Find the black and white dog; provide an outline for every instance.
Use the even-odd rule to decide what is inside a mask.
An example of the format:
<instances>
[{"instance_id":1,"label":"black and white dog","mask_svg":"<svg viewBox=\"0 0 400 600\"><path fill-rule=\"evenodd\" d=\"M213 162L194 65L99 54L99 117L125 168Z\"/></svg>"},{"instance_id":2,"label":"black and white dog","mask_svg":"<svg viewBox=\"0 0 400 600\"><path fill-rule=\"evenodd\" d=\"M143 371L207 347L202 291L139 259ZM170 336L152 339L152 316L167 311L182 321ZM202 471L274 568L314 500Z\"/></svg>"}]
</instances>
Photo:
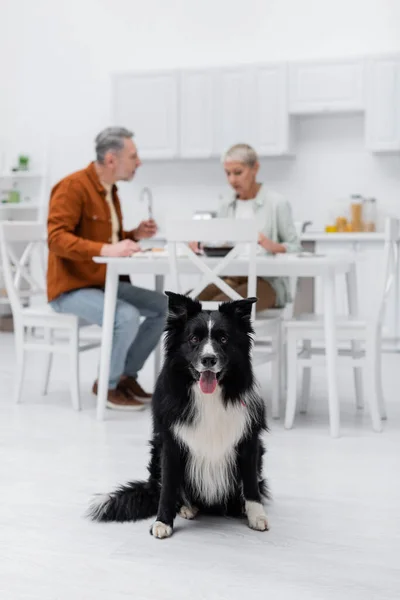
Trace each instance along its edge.
<instances>
[{"instance_id":1,"label":"black and white dog","mask_svg":"<svg viewBox=\"0 0 400 600\"><path fill-rule=\"evenodd\" d=\"M89 509L89 516L95 521L134 521L158 515L150 531L154 537L163 538L171 536L176 513L187 519L193 519L200 512L233 516L246 515L250 528L261 531L268 530L268 520L261 500L267 496L267 488L262 476L262 458L264 451L260 435L267 428L264 404L257 391L251 364L252 327L250 318L252 306L256 297L222 304L216 312L203 311L200 303L182 295L168 292L169 300L169 313L167 319L165 345L165 361L157 382L152 404L153 418L153 435L148 480L129 483L106 495L99 496Z\"/></svg>"}]
</instances>

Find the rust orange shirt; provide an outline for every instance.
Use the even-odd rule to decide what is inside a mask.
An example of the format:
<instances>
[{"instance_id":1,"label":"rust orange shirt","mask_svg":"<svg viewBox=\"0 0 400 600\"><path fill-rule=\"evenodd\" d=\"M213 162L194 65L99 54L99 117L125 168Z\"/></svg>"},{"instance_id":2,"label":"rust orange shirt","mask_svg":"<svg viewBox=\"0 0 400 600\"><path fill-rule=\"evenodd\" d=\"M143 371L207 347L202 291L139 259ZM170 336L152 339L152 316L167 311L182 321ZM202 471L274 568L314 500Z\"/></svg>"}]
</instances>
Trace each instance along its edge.
<instances>
[{"instance_id":1,"label":"rust orange shirt","mask_svg":"<svg viewBox=\"0 0 400 600\"><path fill-rule=\"evenodd\" d=\"M72 174L63 179L52 188L48 217L48 243L49 251L47 277L47 293L49 302L67 291L88 287L103 287L105 283L106 265L93 262L92 258L99 255L103 245L112 242L112 224L110 208L106 200L106 191L100 182L93 162L87 168ZM119 239L135 239L135 230L123 231L121 208L115 184L111 192L120 227Z\"/></svg>"}]
</instances>

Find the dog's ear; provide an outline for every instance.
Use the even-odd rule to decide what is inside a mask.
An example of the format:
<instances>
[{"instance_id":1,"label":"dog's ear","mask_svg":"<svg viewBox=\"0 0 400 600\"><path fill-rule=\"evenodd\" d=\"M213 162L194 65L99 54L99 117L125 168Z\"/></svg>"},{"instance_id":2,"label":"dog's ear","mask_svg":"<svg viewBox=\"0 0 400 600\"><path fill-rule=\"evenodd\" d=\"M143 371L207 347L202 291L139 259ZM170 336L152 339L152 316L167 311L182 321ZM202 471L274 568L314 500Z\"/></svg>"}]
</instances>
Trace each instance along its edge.
<instances>
[{"instance_id":1,"label":"dog's ear","mask_svg":"<svg viewBox=\"0 0 400 600\"><path fill-rule=\"evenodd\" d=\"M197 315L202 310L201 303L196 300L192 300L190 297L180 294L169 291L164 292L168 297L168 318L173 320L178 319L190 320L189 319Z\"/></svg>"},{"instance_id":2,"label":"dog's ear","mask_svg":"<svg viewBox=\"0 0 400 600\"><path fill-rule=\"evenodd\" d=\"M221 304L219 308L219 311L229 317L238 319L246 321L250 321L252 306L258 299L255 297L250 297L250 298L228 302Z\"/></svg>"}]
</instances>

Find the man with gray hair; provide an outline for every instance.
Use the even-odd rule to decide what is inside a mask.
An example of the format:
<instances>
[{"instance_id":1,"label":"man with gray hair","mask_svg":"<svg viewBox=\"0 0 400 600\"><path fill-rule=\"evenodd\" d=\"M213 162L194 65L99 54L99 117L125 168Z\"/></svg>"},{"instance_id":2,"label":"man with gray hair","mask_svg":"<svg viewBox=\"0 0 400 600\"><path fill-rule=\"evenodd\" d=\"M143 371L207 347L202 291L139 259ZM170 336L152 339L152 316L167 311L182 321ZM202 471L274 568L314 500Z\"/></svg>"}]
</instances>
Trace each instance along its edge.
<instances>
[{"instance_id":1,"label":"man with gray hair","mask_svg":"<svg viewBox=\"0 0 400 600\"><path fill-rule=\"evenodd\" d=\"M92 259L96 256L118 257L131 255L139 250L138 240L153 236L157 230L156 223L151 219L142 222L134 229L129 231L123 230L122 215L116 185L116 181L130 181L141 164L131 131L119 127L108 127L96 137L96 160L86 168L68 176L55 185L51 193L48 218L48 239L49 253L47 277L48 300L55 311L74 314L88 322L102 325L103 318L106 265L95 263ZM156 292L131 285L129 277L120 277L114 327L107 406L116 409L140 410L151 395L145 392L137 380L138 374L150 354L158 344L163 328L167 304L164 296ZM97 394L97 380L93 386L93 393ZM146 318L140 323L141 316Z\"/></svg>"}]
</instances>

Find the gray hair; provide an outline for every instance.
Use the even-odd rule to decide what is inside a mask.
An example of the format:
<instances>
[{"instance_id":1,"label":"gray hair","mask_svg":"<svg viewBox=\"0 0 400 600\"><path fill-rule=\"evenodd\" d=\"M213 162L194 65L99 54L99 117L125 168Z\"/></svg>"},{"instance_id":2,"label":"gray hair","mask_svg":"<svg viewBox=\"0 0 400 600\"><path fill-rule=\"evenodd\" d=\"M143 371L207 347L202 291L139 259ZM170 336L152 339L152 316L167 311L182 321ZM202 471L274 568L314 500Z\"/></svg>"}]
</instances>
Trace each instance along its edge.
<instances>
[{"instance_id":1,"label":"gray hair","mask_svg":"<svg viewBox=\"0 0 400 600\"><path fill-rule=\"evenodd\" d=\"M222 157L222 162L239 162L252 167L258 162L258 156L255 150L248 144L241 143L235 145L228 149Z\"/></svg>"},{"instance_id":2,"label":"gray hair","mask_svg":"<svg viewBox=\"0 0 400 600\"><path fill-rule=\"evenodd\" d=\"M100 132L95 139L95 148L97 161L102 164L104 160L106 153L110 151L117 153L124 148L124 139L131 139L134 134L126 128L120 127L108 127Z\"/></svg>"}]
</instances>

